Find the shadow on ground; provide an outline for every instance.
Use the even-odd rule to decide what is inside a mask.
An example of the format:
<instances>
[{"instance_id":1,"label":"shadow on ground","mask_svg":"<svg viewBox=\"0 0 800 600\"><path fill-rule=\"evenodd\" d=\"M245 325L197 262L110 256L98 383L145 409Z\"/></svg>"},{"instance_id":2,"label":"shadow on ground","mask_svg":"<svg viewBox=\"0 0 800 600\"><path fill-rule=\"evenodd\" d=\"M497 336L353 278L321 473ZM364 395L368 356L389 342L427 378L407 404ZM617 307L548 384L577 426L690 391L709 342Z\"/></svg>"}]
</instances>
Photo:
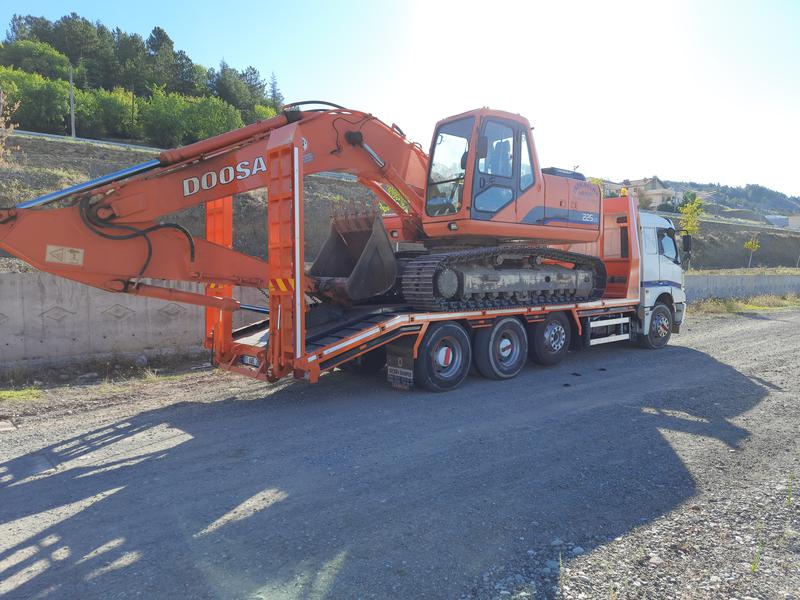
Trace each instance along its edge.
<instances>
[{"instance_id":1,"label":"shadow on ground","mask_svg":"<svg viewBox=\"0 0 800 600\"><path fill-rule=\"evenodd\" d=\"M10 598L184 597L188 598L459 597L489 568L557 536L590 549L668 512L696 492L690 472L659 430L678 430L737 447L749 434L728 420L758 404L766 390L732 368L694 349L670 347L657 355L627 348L589 353L546 372L532 368L519 377L504 383L473 379L460 391L443 395L393 392L381 381L340 374L327 377L316 387L292 385L263 399L179 403L86 432L0 465L0 591Z\"/></svg>"}]
</instances>

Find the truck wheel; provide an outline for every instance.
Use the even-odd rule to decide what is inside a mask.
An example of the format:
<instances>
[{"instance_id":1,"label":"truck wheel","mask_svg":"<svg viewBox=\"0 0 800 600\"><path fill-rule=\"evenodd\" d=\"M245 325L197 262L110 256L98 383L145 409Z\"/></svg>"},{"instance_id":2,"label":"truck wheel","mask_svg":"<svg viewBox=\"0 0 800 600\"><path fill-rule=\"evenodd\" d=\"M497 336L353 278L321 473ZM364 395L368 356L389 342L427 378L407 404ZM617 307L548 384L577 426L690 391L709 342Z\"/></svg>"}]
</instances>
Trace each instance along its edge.
<instances>
[{"instance_id":1,"label":"truck wheel","mask_svg":"<svg viewBox=\"0 0 800 600\"><path fill-rule=\"evenodd\" d=\"M648 349L658 349L666 346L671 336L673 321L673 317L672 312L668 306L662 303L657 303L652 310L649 329L647 333L640 336L639 342L642 347Z\"/></svg>"},{"instance_id":2,"label":"truck wheel","mask_svg":"<svg viewBox=\"0 0 800 600\"><path fill-rule=\"evenodd\" d=\"M472 359L472 354L469 336L461 325L453 322L443 322L431 325L428 329L418 350L418 356L414 363L414 380L415 384L429 391L442 392L454 389L460 385L468 375Z\"/></svg>"},{"instance_id":3,"label":"truck wheel","mask_svg":"<svg viewBox=\"0 0 800 600\"><path fill-rule=\"evenodd\" d=\"M474 344L475 364L479 372L485 377L492 379L508 379L517 375L525 365L528 352L528 343L525 329L518 319L510 317L498 320L493 327L480 329L475 333Z\"/></svg>"},{"instance_id":4,"label":"truck wheel","mask_svg":"<svg viewBox=\"0 0 800 600\"><path fill-rule=\"evenodd\" d=\"M571 329L567 316L561 312L549 314L542 322L534 323L530 329L529 338L529 353L531 360L541 365L550 366L559 363L566 355L570 347Z\"/></svg>"}]
</instances>

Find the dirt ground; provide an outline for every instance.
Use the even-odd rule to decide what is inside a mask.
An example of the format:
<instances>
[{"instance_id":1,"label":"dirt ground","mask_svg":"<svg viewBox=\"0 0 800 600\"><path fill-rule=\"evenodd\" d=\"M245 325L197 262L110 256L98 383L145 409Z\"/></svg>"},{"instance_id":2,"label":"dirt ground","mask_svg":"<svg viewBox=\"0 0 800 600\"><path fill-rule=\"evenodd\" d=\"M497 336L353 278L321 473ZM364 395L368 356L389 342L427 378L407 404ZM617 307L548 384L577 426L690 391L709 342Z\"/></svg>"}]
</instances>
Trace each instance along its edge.
<instances>
[{"instance_id":1,"label":"dirt ground","mask_svg":"<svg viewBox=\"0 0 800 600\"><path fill-rule=\"evenodd\" d=\"M271 386L199 367L115 379L101 374L67 383L44 383L30 397L0 400L0 414L10 417L17 429L0 432L0 596L17 599L42 598L651 598L800 599L800 511L797 494L800 471L800 341L800 311L775 311L734 316L699 316L663 351L651 352L628 346L602 347L574 355L552 369L531 368L503 384L472 377L458 392L440 395L392 391L379 376L364 378L336 371L314 386L290 381Z\"/></svg>"}]
</instances>

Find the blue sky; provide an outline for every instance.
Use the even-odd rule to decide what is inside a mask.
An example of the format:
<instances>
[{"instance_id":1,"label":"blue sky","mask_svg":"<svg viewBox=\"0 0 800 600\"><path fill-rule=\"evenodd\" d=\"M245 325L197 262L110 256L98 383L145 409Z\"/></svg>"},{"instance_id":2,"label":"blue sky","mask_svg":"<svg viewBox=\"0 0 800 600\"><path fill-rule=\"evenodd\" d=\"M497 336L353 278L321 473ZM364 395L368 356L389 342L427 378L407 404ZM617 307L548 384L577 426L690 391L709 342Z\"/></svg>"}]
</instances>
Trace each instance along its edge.
<instances>
[{"instance_id":1,"label":"blue sky","mask_svg":"<svg viewBox=\"0 0 800 600\"><path fill-rule=\"evenodd\" d=\"M378 1L221 3L217 1L112 3L105 0L4 0L0 8L0 21L7 23L14 12L57 18L70 11L145 36L158 24L197 62L213 67L223 58L238 69L253 65L267 75L274 70L287 100L324 99L374 113L387 122L396 122L413 138L427 148L434 123L440 118L484 105L520 113L530 118L539 155L544 166L580 167L587 174L617 179L651 176L737 185L756 182L793 195L800 195L797 145L800 131L800 1L592 2Z\"/></svg>"}]
</instances>

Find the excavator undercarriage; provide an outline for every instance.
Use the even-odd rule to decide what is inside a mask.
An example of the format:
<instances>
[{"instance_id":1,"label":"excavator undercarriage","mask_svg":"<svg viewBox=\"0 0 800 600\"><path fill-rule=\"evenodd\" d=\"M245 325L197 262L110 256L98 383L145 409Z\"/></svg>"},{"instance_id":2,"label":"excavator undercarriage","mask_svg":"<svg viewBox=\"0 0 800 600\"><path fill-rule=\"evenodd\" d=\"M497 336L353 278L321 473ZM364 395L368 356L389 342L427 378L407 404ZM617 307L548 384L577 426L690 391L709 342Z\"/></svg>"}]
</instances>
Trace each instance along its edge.
<instances>
[{"instance_id":1,"label":"excavator undercarriage","mask_svg":"<svg viewBox=\"0 0 800 600\"><path fill-rule=\"evenodd\" d=\"M379 215L368 209L359 213L355 211L334 213L329 236L307 274L315 283L317 297L345 305L372 302L381 297L388 297L421 310L454 310L510 307L572 301L591 301L601 297L605 288L606 275L603 262L596 257L544 247L520 244L491 245L482 247L449 248L446 252L435 247L407 258L401 251L396 256Z\"/></svg>"}]
</instances>

